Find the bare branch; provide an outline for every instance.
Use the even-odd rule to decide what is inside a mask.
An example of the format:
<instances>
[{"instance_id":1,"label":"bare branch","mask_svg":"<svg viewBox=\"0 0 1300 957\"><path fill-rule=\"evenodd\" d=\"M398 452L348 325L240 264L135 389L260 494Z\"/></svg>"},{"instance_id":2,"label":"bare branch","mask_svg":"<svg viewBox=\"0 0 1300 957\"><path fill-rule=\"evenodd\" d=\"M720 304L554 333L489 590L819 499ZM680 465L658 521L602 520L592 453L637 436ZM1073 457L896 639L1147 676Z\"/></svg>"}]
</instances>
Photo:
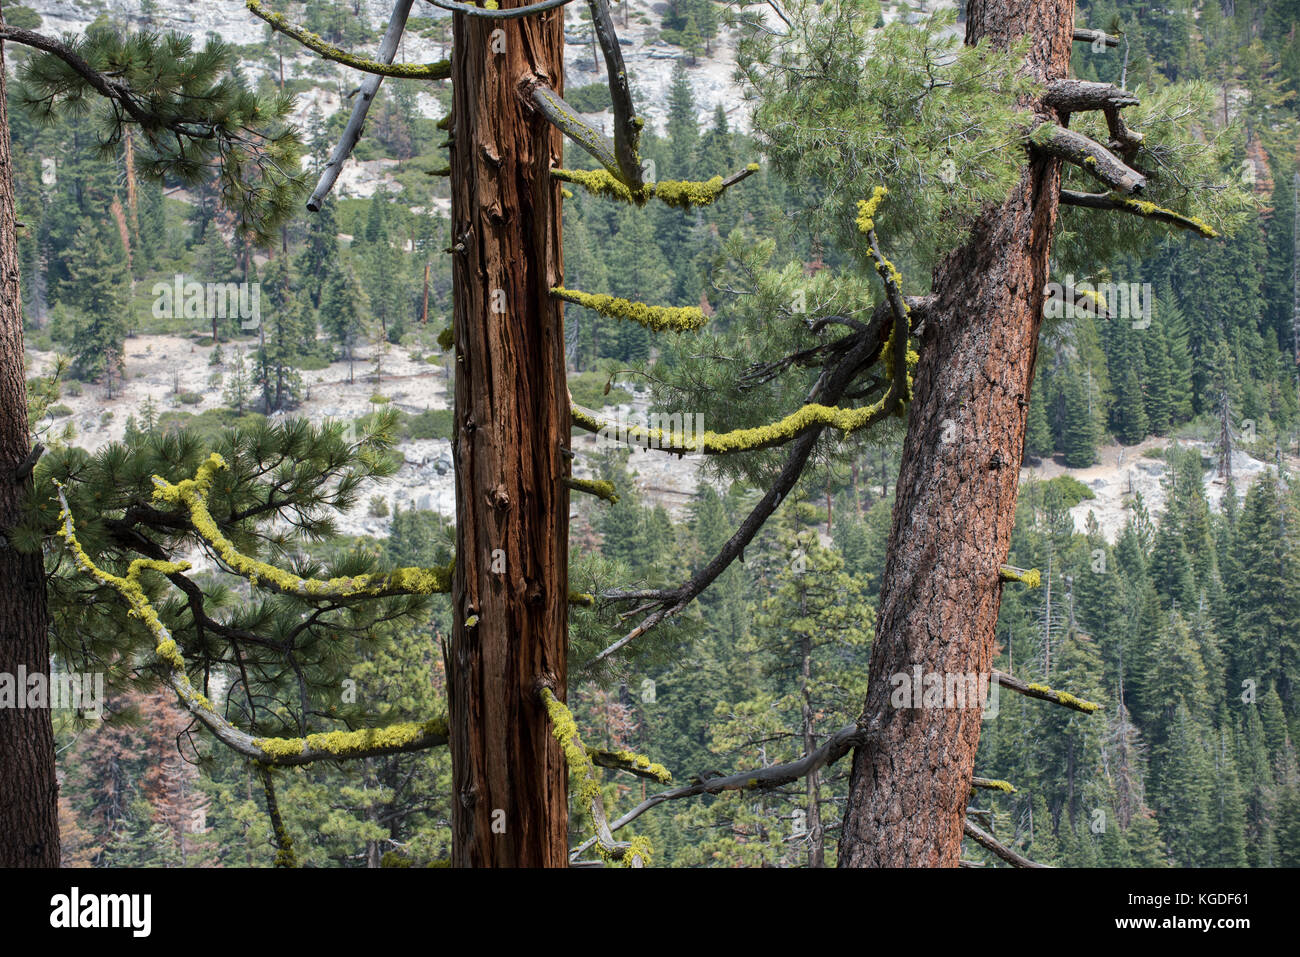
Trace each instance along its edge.
<instances>
[{"instance_id":1,"label":"bare branch","mask_svg":"<svg viewBox=\"0 0 1300 957\"><path fill-rule=\"evenodd\" d=\"M1038 127L1030 137L1030 145L1034 148L1074 164L1116 191L1125 194L1138 194L1146 187L1146 178L1140 173L1132 169L1102 145L1082 134L1053 123L1044 123Z\"/></svg>"},{"instance_id":2,"label":"bare branch","mask_svg":"<svg viewBox=\"0 0 1300 957\"><path fill-rule=\"evenodd\" d=\"M629 83L613 21L609 11L608 0L588 0L594 33L603 53L608 73L614 121L614 141L620 178L635 194L644 184L642 167L639 151L639 143L643 120L636 116Z\"/></svg>"},{"instance_id":3,"label":"bare branch","mask_svg":"<svg viewBox=\"0 0 1300 957\"><path fill-rule=\"evenodd\" d=\"M1084 28L1074 28L1073 33L1073 41L1095 44L1100 43L1107 47L1113 48L1119 46L1119 37L1105 33L1104 31Z\"/></svg>"},{"instance_id":4,"label":"bare branch","mask_svg":"<svg viewBox=\"0 0 1300 957\"><path fill-rule=\"evenodd\" d=\"M326 195L330 192L338 178L345 162L359 141L367 114L382 82L383 76L372 73L363 81L351 116L339 142L324 169L316 187L307 203L307 208L313 212L319 211ZM379 63L392 64L414 0L396 0L392 13L376 59Z\"/></svg>"},{"instance_id":5,"label":"bare branch","mask_svg":"<svg viewBox=\"0 0 1300 957\"><path fill-rule=\"evenodd\" d=\"M1032 861L998 841L991 835L969 820L964 820L964 827L965 834L1006 862L1016 867L1032 869L1046 868L1049 866Z\"/></svg>"},{"instance_id":6,"label":"bare branch","mask_svg":"<svg viewBox=\"0 0 1300 957\"><path fill-rule=\"evenodd\" d=\"M731 790L768 790L799 780L820 769L836 762L851 750L867 741L868 730L854 725L849 725L833 734L821 747L792 762L705 779L653 795L609 825L610 833L616 832L659 804L702 794L715 794ZM570 853L575 857L590 848L596 842L593 837Z\"/></svg>"},{"instance_id":7,"label":"bare branch","mask_svg":"<svg viewBox=\"0 0 1300 957\"><path fill-rule=\"evenodd\" d=\"M1075 79L1060 79L1050 82L1043 97L1043 104L1063 113L1082 112L1139 105L1140 101L1135 94L1108 83L1086 81Z\"/></svg>"}]
</instances>

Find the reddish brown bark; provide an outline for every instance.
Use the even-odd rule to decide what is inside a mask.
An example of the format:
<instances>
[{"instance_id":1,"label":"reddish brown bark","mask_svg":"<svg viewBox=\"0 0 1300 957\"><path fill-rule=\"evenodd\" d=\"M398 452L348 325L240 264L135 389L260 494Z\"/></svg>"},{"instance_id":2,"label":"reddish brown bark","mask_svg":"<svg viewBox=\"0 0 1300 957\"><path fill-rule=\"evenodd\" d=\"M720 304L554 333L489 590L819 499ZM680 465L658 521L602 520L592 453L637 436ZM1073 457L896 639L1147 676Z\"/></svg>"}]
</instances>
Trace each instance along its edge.
<instances>
[{"instance_id":1,"label":"reddish brown bark","mask_svg":"<svg viewBox=\"0 0 1300 957\"><path fill-rule=\"evenodd\" d=\"M44 674L48 682L49 656L45 586L42 555L20 553L11 544L12 529L19 522L22 501L31 489L30 475L19 482L15 475L31 450L27 405L13 173L7 111L4 54L0 43L0 673L10 676ZM29 866L57 867L60 857L53 734L49 708L0 708L0 867Z\"/></svg>"},{"instance_id":2,"label":"reddish brown bark","mask_svg":"<svg viewBox=\"0 0 1300 957\"><path fill-rule=\"evenodd\" d=\"M561 308L548 292L562 280L560 196L548 172L562 158L560 134L531 110L520 88L539 78L558 90L563 79L562 9L504 22L454 16L452 177L456 431L457 542L449 689L453 780L453 864L457 866L564 866L567 862L567 770L537 692L544 681L563 699L566 685L568 492L562 481L568 467L561 451L570 436Z\"/></svg>"},{"instance_id":3,"label":"reddish brown bark","mask_svg":"<svg viewBox=\"0 0 1300 957\"><path fill-rule=\"evenodd\" d=\"M1059 160L1040 158L1027 162L1020 183L1002 205L983 213L968 243L950 255L936 272L937 303L927 318L901 466L863 720L871 736L855 753L839 859L843 866L957 866L981 723L980 708L893 708L891 675L911 675L918 664L925 675L990 674L1001 591L999 568L1009 552L1027 412L1060 182ZM1026 68L1042 81L1065 76L1069 67L1074 0L971 0L966 42L982 39L1003 50L1023 37L1031 38Z\"/></svg>"}]
</instances>

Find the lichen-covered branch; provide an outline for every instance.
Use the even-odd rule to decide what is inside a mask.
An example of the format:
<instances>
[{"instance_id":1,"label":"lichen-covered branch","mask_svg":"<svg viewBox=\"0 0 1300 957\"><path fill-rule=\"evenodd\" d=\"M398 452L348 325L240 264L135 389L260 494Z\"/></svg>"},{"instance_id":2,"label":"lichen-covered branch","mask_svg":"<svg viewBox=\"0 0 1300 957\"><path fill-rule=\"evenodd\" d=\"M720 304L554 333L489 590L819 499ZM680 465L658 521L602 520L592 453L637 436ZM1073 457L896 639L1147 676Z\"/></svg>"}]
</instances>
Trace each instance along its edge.
<instances>
[{"instance_id":1,"label":"lichen-covered branch","mask_svg":"<svg viewBox=\"0 0 1300 957\"><path fill-rule=\"evenodd\" d=\"M1041 586L1041 573L1036 569L1022 569L1012 566L1004 565L999 568L999 579L1005 582L1019 582L1030 588L1037 588Z\"/></svg>"},{"instance_id":2,"label":"lichen-covered branch","mask_svg":"<svg viewBox=\"0 0 1300 957\"><path fill-rule=\"evenodd\" d=\"M1047 868L1048 866L1028 859L1014 850L1004 845L967 818L964 823L965 834L1006 862L1016 867L1032 869Z\"/></svg>"},{"instance_id":3,"label":"lichen-covered branch","mask_svg":"<svg viewBox=\"0 0 1300 957\"><path fill-rule=\"evenodd\" d=\"M869 406L848 409L811 403L775 422L761 426L737 429L722 433L707 431L698 436L635 425L618 428L597 418L593 411L574 405L572 421L575 427L595 433L615 437L621 442L681 455L699 453L714 455L723 455L756 451L783 445L814 429L834 428L846 436L869 427L879 421L894 405L887 397Z\"/></svg>"},{"instance_id":4,"label":"lichen-covered branch","mask_svg":"<svg viewBox=\"0 0 1300 957\"><path fill-rule=\"evenodd\" d=\"M672 775L664 765L650 761L648 757L625 750L612 751L592 748L588 747L587 752L594 765L599 767L616 770L624 770L636 776L657 781L662 784L672 784Z\"/></svg>"},{"instance_id":5,"label":"lichen-covered branch","mask_svg":"<svg viewBox=\"0 0 1300 957\"><path fill-rule=\"evenodd\" d=\"M368 112L384 77L371 72L362 83L352 113L340 139L324 169L316 187L307 203L309 211L317 212L340 175L343 165L351 154L360 138ZM376 59L380 63L392 63L396 53L412 5L414 0L396 0L392 13Z\"/></svg>"},{"instance_id":6,"label":"lichen-covered branch","mask_svg":"<svg viewBox=\"0 0 1300 957\"><path fill-rule=\"evenodd\" d=\"M650 846L644 838L623 842L614 841L606 816L598 778L591 753L581 742L576 721L567 707L558 699L550 688L542 687L539 692L551 722L553 735L560 744L571 773L578 780L578 799L590 807L597 833L588 846L596 845L602 858L618 861L629 867L644 867L650 861Z\"/></svg>"},{"instance_id":7,"label":"lichen-covered branch","mask_svg":"<svg viewBox=\"0 0 1300 957\"><path fill-rule=\"evenodd\" d=\"M997 684L1023 695L1063 706L1084 713L1090 714L1100 709L1101 705L1076 697L1068 692L1056 690L1041 684L1026 682L1007 673L995 671L993 677Z\"/></svg>"},{"instance_id":8,"label":"lichen-covered branch","mask_svg":"<svg viewBox=\"0 0 1300 957\"><path fill-rule=\"evenodd\" d=\"M548 121L597 160L620 186L628 187L622 182L614 143L581 118L575 109L544 83L533 83L531 93L532 102Z\"/></svg>"},{"instance_id":9,"label":"lichen-covered branch","mask_svg":"<svg viewBox=\"0 0 1300 957\"><path fill-rule=\"evenodd\" d=\"M325 41L322 37L294 24L283 15L269 10L258 0L246 0L246 5L250 12L264 21L274 30L284 34L325 59L360 71L385 77L398 78L442 80L450 77L451 69L449 60L425 64L384 62L358 56Z\"/></svg>"},{"instance_id":10,"label":"lichen-covered branch","mask_svg":"<svg viewBox=\"0 0 1300 957\"><path fill-rule=\"evenodd\" d=\"M1115 191L1124 194L1139 194L1146 186L1146 177L1128 166L1108 149L1085 135L1053 123L1042 123L1030 136L1029 143L1032 148L1060 158L1082 169Z\"/></svg>"},{"instance_id":11,"label":"lichen-covered branch","mask_svg":"<svg viewBox=\"0 0 1300 957\"><path fill-rule=\"evenodd\" d=\"M298 865L291 838L281 816L274 786L269 768L260 762L257 767L263 787L269 817L271 821L273 836L277 851L273 865L279 868L296 868Z\"/></svg>"},{"instance_id":12,"label":"lichen-covered branch","mask_svg":"<svg viewBox=\"0 0 1300 957\"><path fill-rule=\"evenodd\" d=\"M592 495L613 504L619 502L619 497L616 493L614 483L609 481L566 477L563 482L569 489Z\"/></svg>"},{"instance_id":13,"label":"lichen-covered branch","mask_svg":"<svg viewBox=\"0 0 1300 957\"><path fill-rule=\"evenodd\" d=\"M825 427L841 428L844 434L870 426L887 415L905 407L910 388L910 372L893 376L892 369L910 370L919 357L908 349L913 302L922 309L932 300L903 298L897 270L884 258L874 240L874 217L886 191L879 189L859 207L858 227L868 236L876 266L887 288L887 301L877 306L868 325L855 334L855 341L819 378L809 395L810 404L779 423L757 429L758 435L731 434L726 440L707 432L695 443L701 451L744 451L790 441L782 436L788 431L793 439L787 459L779 474L741 525L709 562L679 588L665 591L653 604L658 606L635 627L584 664L587 670L601 663L664 621L685 609L737 558L797 483ZM834 406L850 389L861 371L876 362L884 349L893 357L886 362L890 383L886 394L877 403L861 409L841 410ZM575 408L574 421L580 428L597 421L592 413ZM885 327L891 328L891 342L882 343ZM817 404L819 398L830 405Z\"/></svg>"},{"instance_id":14,"label":"lichen-covered branch","mask_svg":"<svg viewBox=\"0 0 1300 957\"><path fill-rule=\"evenodd\" d=\"M590 309L605 317L635 322L653 331L694 331L706 324L707 318L699 307L675 307L651 305L603 294L596 294L559 287L550 289L552 297Z\"/></svg>"},{"instance_id":15,"label":"lichen-covered branch","mask_svg":"<svg viewBox=\"0 0 1300 957\"><path fill-rule=\"evenodd\" d=\"M448 728L445 718L435 718L421 723L407 722L382 728L308 735L304 738L256 738L231 724L190 681L179 647L144 591L140 576L146 570L167 576L189 570L189 562L170 562L153 559L136 559L130 563L126 577L118 576L98 567L77 540L73 518L61 483L55 482L61 506L58 534L68 548L77 567L101 584L116 590L128 602L130 616L141 621L156 641L155 652L168 683L188 710L226 746L248 758L267 765L288 766L308 764L315 761L360 758L423 750L448 743Z\"/></svg>"},{"instance_id":16,"label":"lichen-covered branch","mask_svg":"<svg viewBox=\"0 0 1300 957\"><path fill-rule=\"evenodd\" d=\"M1001 779L992 779L976 776L972 778L972 787L984 789L996 790L1006 793L1017 793L1017 789L1009 782Z\"/></svg>"},{"instance_id":17,"label":"lichen-covered branch","mask_svg":"<svg viewBox=\"0 0 1300 957\"><path fill-rule=\"evenodd\" d=\"M285 594L307 599L330 599L373 598L400 595L427 595L451 591L452 566L431 568L403 567L384 573L335 578L327 581L304 578L241 553L230 540L223 535L208 508L207 497L216 473L227 467L224 458L213 452L196 472L195 478L173 484L158 476L154 477L154 500L184 507L196 533L216 554L229 570L250 582Z\"/></svg>"},{"instance_id":18,"label":"lichen-covered branch","mask_svg":"<svg viewBox=\"0 0 1300 957\"><path fill-rule=\"evenodd\" d=\"M885 286L886 296L893 319L890 337L885 350L888 356L885 372L891 383L888 393L878 403L880 413L902 412L911 396L911 371L920 357L907 347L910 334L910 312L901 287L902 277L893 263L884 256L880 249L875 230L874 218L888 191L884 186L874 189L872 198L859 203L857 224L859 229L867 238L869 251L877 272Z\"/></svg>"},{"instance_id":19,"label":"lichen-covered branch","mask_svg":"<svg viewBox=\"0 0 1300 957\"><path fill-rule=\"evenodd\" d=\"M1216 238L1220 235L1210 224L1196 217L1184 215L1149 202L1108 194L1095 194L1063 189L1060 193L1060 203L1064 205L1107 211L1118 211L1150 219L1194 232L1205 238Z\"/></svg>"},{"instance_id":20,"label":"lichen-covered branch","mask_svg":"<svg viewBox=\"0 0 1300 957\"><path fill-rule=\"evenodd\" d=\"M752 163L743 170L724 178L720 175L705 181L688 181L666 180L644 183L634 190L608 170L587 170L553 169L550 174L558 180L581 186L593 195L615 199L641 206L653 197L672 207L686 209L706 206L713 203L728 189L759 170L758 164Z\"/></svg>"}]
</instances>

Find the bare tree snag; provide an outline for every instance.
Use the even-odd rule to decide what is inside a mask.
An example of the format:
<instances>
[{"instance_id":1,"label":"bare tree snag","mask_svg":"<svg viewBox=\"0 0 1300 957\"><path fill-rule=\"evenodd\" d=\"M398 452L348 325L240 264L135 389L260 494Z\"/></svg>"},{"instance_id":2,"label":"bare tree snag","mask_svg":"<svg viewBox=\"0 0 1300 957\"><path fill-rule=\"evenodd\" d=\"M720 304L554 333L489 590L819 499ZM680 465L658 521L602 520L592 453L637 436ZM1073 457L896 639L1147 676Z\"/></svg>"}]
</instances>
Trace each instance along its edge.
<instances>
[{"instance_id":1,"label":"bare tree snag","mask_svg":"<svg viewBox=\"0 0 1300 957\"><path fill-rule=\"evenodd\" d=\"M28 418L13 172L6 100L6 77L3 48L0 42L0 675L49 675L48 619L42 554L21 554L11 543L12 530L20 518L23 500L31 489L32 453ZM0 708L0 863L0 867L57 867L60 859L53 732L49 708ZM25 684L15 688L17 694L26 695Z\"/></svg>"},{"instance_id":2,"label":"bare tree snag","mask_svg":"<svg viewBox=\"0 0 1300 957\"><path fill-rule=\"evenodd\" d=\"M867 740L856 749L838 860L845 866L958 866L982 718L981 708L892 708L890 677L920 666L925 674L990 676L1001 593L1000 567L1007 559L1017 496L1027 404L1033 372L1060 187L1060 158L1032 151L1020 181L1002 205L983 212L966 244L948 256L936 272L936 300L925 324L899 478L864 713L859 723ZM1029 37L1025 69L1044 84L1067 75L1073 34L1074 0L971 0L967 25L967 43L984 40L1001 50Z\"/></svg>"},{"instance_id":3,"label":"bare tree snag","mask_svg":"<svg viewBox=\"0 0 1300 957\"><path fill-rule=\"evenodd\" d=\"M569 409L565 373L562 305L548 291L562 282L560 187L549 171L561 163L561 135L534 107L526 91L541 82L560 92L563 80L563 10L555 9L512 20L454 14L452 190L456 428L454 446L457 505L457 545L452 597L454 621L449 667L449 717L453 767L453 866L563 866L567 864L567 768L538 691L547 686L561 699L566 689L567 609L568 464L560 449L569 444Z\"/></svg>"}]
</instances>

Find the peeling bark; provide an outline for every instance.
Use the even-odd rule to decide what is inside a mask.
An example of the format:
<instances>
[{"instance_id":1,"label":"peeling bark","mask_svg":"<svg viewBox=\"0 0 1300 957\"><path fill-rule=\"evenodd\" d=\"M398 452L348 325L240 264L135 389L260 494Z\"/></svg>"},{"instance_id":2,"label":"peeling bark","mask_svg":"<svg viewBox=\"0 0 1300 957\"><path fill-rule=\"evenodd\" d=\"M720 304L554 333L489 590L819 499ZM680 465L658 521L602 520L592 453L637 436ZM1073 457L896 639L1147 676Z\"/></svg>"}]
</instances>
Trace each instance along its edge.
<instances>
[{"instance_id":1,"label":"peeling bark","mask_svg":"<svg viewBox=\"0 0 1300 957\"><path fill-rule=\"evenodd\" d=\"M565 368L562 306L548 292L562 283L560 195L549 169L561 165L561 135L534 111L524 91L539 81L559 90L563 80L563 11L559 9L503 22L454 14L452 192L455 360L456 364L454 452L457 501L457 546L452 598L454 623L449 662L449 714L453 769L453 866L567 866L567 770L537 691L543 682L562 700L566 688L567 606L568 465L561 453L570 433Z\"/></svg>"}]
</instances>

